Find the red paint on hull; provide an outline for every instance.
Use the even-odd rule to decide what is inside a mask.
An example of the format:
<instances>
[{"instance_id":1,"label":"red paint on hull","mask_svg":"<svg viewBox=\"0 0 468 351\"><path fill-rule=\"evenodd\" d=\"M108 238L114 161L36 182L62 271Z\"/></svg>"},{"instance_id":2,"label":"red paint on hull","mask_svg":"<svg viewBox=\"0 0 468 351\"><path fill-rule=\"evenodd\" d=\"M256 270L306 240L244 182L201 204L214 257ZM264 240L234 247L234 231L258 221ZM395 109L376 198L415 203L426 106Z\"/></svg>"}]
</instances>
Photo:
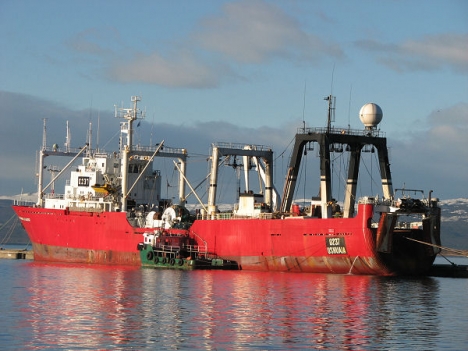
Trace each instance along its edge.
<instances>
[{"instance_id":1,"label":"red paint on hull","mask_svg":"<svg viewBox=\"0 0 468 351\"><path fill-rule=\"evenodd\" d=\"M301 217L291 217L283 219L256 219L196 220L189 229L190 234L200 245L205 244L209 252L213 253L222 258L235 261L245 270L319 273L384 275L407 274L422 274L430 268L436 255L428 255L426 247L399 239L402 243L397 249L398 255L378 252L376 248L377 229L371 228L373 205L360 205L358 215L353 218L336 218L324 219ZM70 211L20 206L13 206L15 211L20 219L33 244L35 259L41 261L128 265L141 266L140 256L136 245L142 241L144 229L132 227L123 212L105 212L99 213ZM418 235L425 232L412 231Z\"/></svg>"},{"instance_id":2,"label":"red paint on hull","mask_svg":"<svg viewBox=\"0 0 468 351\"><path fill-rule=\"evenodd\" d=\"M84 212L21 206L12 206L20 219L33 245L35 260L43 261L85 263L129 265L141 265L137 244L142 241L142 232L131 226L126 219L126 214L122 212L104 212L98 213Z\"/></svg>"},{"instance_id":3,"label":"red paint on hull","mask_svg":"<svg viewBox=\"0 0 468 351\"><path fill-rule=\"evenodd\" d=\"M326 219L295 217L280 219L240 219L218 220L196 220L190 230L193 236L202 238L206 243L210 251L216 252L220 257L238 262L243 270L349 274L394 275L403 272L407 274L420 274L430 267L435 257L427 257L424 252L417 256L411 247L406 258L399 258L406 261L398 268L393 263L395 257L377 252L375 243L376 231L370 227L373 205L360 205L358 215L353 218L334 218ZM341 240L341 250L334 250L328 244L330 239Z\"/></svg>"}]
</instances>

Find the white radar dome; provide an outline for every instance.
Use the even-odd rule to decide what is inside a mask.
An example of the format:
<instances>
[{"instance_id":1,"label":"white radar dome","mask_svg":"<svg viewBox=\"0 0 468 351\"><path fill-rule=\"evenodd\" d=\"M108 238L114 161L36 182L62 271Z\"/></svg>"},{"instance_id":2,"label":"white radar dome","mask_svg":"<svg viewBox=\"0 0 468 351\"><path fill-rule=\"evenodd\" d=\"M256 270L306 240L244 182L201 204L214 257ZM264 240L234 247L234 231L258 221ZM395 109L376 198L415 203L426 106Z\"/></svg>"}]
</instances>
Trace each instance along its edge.
<instances>
[{"instance_id":1,"label":"white radar dome","mask_svg":"<svg viewBox=\"0 0 468 351\"><path fill-rule=\"evenodd\" d=\"M372 129L374 128L381 122L383 115L382 109L377 104L373 103L367 103L360 109L359 116L361 121L367 129Z\"/></svg>"}]
</instances>

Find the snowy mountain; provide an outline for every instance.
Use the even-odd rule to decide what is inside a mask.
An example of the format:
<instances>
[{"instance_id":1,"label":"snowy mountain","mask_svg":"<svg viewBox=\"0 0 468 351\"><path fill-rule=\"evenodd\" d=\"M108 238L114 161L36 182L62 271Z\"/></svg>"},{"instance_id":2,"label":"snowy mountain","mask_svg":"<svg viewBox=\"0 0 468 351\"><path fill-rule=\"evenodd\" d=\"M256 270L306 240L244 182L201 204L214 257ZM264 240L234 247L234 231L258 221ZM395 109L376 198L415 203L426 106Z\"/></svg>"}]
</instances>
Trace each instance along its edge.
<instances>
[{"instance_id":1,"label":"snowy mountain","mask_svg":"<svg viewBox=\"0 0 468 351\"><path fill-rule=\"evenodd\" d=\"M442 235L442 245L445 247L466 250L468 249L468 199L462 198L457 199L445 200L440 200L440 206L442 210L442 221L441 225Z\"/></svg>"}]
</instances>

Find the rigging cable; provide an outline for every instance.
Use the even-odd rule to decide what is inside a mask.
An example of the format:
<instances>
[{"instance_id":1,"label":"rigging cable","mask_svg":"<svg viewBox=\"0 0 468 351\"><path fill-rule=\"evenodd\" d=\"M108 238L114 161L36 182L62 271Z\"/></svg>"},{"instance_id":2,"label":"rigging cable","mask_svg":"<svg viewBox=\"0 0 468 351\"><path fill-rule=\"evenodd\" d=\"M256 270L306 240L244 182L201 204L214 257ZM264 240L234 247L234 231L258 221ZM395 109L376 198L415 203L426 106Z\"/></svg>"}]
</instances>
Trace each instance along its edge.
<instances>
[{"instance_id":1,"label":"rigging cable","mask_svg":"<svg viewBox=\"0 0 468 351\"><path fill-rule=\"evenodd\" d=\"M13 214L13 216L4 223L0 229L0 232L10 221L14 220L13 221L12 225L8 228L8 230L6 234L0 243L0 245L6 244L10 239L14 231L14 230L19 222L19 220L16 215L17 214Z\"/></svg>"},{"instance_id":2,"label":"rigging cable","mask_svg":"<svg viewBox=\"0 0 468 351\"><path fill-rule=\"evenodd\" d=\"M405 239L419 243L425 245L437 248L451 252L456 253L463 256L468 257L468 251L464 250L454 249L438 245L429 243L415 239L407 237L404 237Z\"/></svg>"}]
</instances>

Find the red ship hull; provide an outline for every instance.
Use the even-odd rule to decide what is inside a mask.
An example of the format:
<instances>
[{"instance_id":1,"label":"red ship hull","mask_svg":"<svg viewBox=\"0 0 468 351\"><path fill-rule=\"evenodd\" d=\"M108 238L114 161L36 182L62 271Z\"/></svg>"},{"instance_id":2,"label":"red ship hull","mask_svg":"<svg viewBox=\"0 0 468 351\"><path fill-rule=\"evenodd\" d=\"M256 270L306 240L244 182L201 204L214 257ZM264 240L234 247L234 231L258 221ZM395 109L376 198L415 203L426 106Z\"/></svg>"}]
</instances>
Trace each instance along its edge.
<instances>
[{"instance_id":1,"label":"red ship hull","mask_svg":"<svg viewBox=\"0 0 468 351\"><path fill-rule=\"evenodd\" d=\"M397 257L393 254L379 253L376 249L376 230L369 227L372 216L372 205L362 205L356 218L336 218L324 219L301 217L291 217L283 219L264 219L196 220L190 229L194 236L202 238L209 248L222 258L236 261L245 270L320 273L384 275L407 274L421 274L428 270L435 258L435 254L427 256L427 250L420 250L421 245L406 244L407 257Z\"/></svg>"},{"instance_id":2,"label":"red ship hull","mask_svg":"<svg viewBox=\"0 0 468 351\"><path fill-rule=\"evenodd\" d=\"M336 218L322 219L306 217L292 217L281 219L258 219L196 220L189 229L190 235L211 253L228 260L236 261L242 270L292 272L383 275L410 274L424 274L431 266L436 255L429 253L425 247L407 241L397 249L397 253L382 253L377 250L377 229L370 227L373 211L373 205L360 205L358 215L353 218ZM104 212L100 213L59 210L20 206L13 206L33 244L35 260L43 261L125 265L142 265L137 245L141 242L145 229L132 227L123 212ZM400 234L414 236L418 239L428 241L424 230L410 230ZM394 233L394 240L398 240L398 233Z\"/></svg>"},{"instance_id":3,"label":"red ship hull","mask_svg":"<svg viewBox=\"0 0 468 351\"><path fill-rule=\"evenodd\" d=\"M103 212L99 213L72 211L22 206L12 206L20 219L24 228L28 234L33 246L34 259L40 261L61 262L126 265L141 265L137 244L142 241L142 232L131 226L127 220L125 212Z\"/></svg>"}]
</instances>

